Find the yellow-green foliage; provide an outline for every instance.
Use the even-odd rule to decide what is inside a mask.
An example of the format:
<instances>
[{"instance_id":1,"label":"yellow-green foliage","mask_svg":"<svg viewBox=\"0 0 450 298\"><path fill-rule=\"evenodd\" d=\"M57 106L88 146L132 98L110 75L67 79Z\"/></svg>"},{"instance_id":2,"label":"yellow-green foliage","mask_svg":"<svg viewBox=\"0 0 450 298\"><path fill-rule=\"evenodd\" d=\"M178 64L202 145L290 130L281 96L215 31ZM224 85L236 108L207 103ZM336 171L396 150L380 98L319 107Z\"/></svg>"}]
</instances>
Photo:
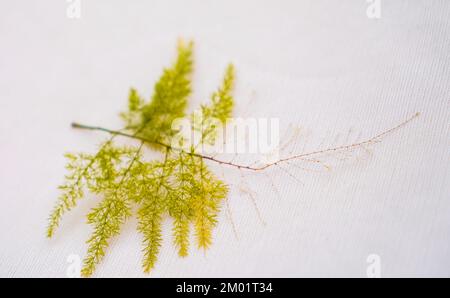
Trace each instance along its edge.
<instances>
[{"instance_id":1,"label":"yellow-green foliage","mask_svg":"<svg viewBox=\"0 0 450 298\"><path fill-rule=\"evenodd\" d=\"M160 79L155 86L153 96L148 103L132 88L129 94L128 111L121 114L126 123L126 131L135 136L144 138L150 142L141 141L138 147L125 147L114 144L115 135L101 145L96 154L67 154L68 161L67 168L69 172L65 178L65 183L59 187L61 191L60 197L50 216L47 232L48 237L52 236L64 213L76 206L78 200L84 197L86 191L102 197L102 201L88 214L88 223L94 227L92 236L87 241L88 249L82 270L82 276L90 276L104 255L111 238L119 234L122 224L132 215L133 205L137 205L138 231L143 235L143 270L148 273L155 265L162 241L162 221L168 216L173 217L173 242L182 257L188 254L191 227L193 229L198 248L208 248L212 241L212 231L216 223L222 200L227 194L227 186L209 170L201 156L194 153L199 149L193 146L187 151L176 148L159 146L157 144L170 144L175 133L172 128L172 122L179 117L184 117L188 98L191 92L190 76L193 68L192 53L193 43L179 43L177 50L177 59L170 68L165 69ZM202 117L197 124L191 114L192 128L201 132L202 139L200 144L213 140L217 127L223 124L231 114L233 105L232 92L234 80L234 69L231 64L226 70L223 82L217 91L212 94L211 103L201 107ZM144 159L142 153L145 148L160 150L164 155L164 159L149 161Z\"/></svg>"}]
</instances>

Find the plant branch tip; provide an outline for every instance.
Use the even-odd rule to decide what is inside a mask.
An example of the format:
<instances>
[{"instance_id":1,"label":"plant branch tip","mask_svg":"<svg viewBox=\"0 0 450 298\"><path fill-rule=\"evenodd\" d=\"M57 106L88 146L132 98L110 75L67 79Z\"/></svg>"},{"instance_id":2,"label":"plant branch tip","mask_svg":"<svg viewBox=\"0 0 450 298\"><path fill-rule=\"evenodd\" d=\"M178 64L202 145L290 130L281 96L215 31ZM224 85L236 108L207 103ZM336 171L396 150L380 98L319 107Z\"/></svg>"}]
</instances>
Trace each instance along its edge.
<instances>
[{"instance_id":1,"label":"plant branch tip","mask_svg":"<svg viewBox=\"0 0 450 298\"><path fill-rule=\"evenodd\" d=\"M125 123L121 129L114 130L99 126L91 126L72 121L71 128L93 131L101 131L109 136L94 153L67 153L66 173L63 183L59 186L60 194L48 220L46 235L50 239L59 227L63 215L73 209L89 193L102 198L87 216L87 223L92 226L93 232L87 241L88 247L81 271L83 277L90 277L103 258L111 241L120 234L124 224L133 214L137 219L137 229L142 236L142 269L146 274L155 268L163 241L163 222L167 216L173 218L172 241L181 258L188 254L192 235L198 249L205 251L212 245L213 231L217 224L223 200L227 199L230 187L210 169L210 163L239 170L242 178L244 171L264 172L268 168L279 168L299 183L304 184L282 166L294 161L316 163L328 170L332 168L321 160L332 154L347 154L376 144L387 136L400 129L420 115L418 112L389 129L362 141L355 140L344 145L306 152L301 151L294 155L282 150L288 156L271 162L242 164L234 160L238 153L229 161L216 157L220 152L208 153L198 150L200 145L217 143L220 137L218 129L225 126L232 115L234 104L233 94L235 79L234 65L229 64L218 88L212 93L209 103L201 105L196 112L186 114L187 104L192 92L193 42L178 42L177 55L171 66L164 69L160 78L155 84L152 97L146 100L134 87L129 90L127 110L119 114ZM200 144L196 146L184 143L184 139L178 140L173 125L177 119L187 119L195 133L200 136ZM149 160L145 155L144 149L165 153L164 159ZM267 224L260 213L250 188L247 192L263 225ZM125 137L134 141L134 145L124 145L115 141L116 137ZM227 201L227 207L236 238L238 237Z\"/></svg>"}]
</instances>

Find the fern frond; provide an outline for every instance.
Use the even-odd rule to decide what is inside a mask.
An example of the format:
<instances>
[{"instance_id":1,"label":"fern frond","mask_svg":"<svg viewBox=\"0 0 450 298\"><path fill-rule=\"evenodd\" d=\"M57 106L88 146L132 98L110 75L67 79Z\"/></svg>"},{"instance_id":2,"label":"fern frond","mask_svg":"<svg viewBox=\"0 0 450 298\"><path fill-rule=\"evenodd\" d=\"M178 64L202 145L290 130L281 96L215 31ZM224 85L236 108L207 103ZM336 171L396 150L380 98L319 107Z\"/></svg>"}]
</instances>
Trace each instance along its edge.
<instances>
[{"instance_id":1,"label":"fern frond","mask_svg":"<svg viewBox=\"0 0 450 298\"><path fill-rule=\"evenodd\" d=\"M174 225L173 229L174 241L174 245L178 248L178 252L179 256L184 257L188 255L189 245L190 224L190 220L184 213L180 213L174 217Z\"/></svg>"},{"instance_id":2,"label":"fern frond","mask_svg":"<svg viewBox=\"0 0 450 298\"><path fill-rule=\"evenodd\" d=\"M176 119L184 116L184 112L187 105L187 99L191 92L191 84L190 77L193 67L192 53L193 47L193 42L186 44L180 42L177 49L178 55L174 65L170 68L165 69L161 77L155 86L151 102L146 105L142 108L142 123L143 128L140 134L149 139L157 141L167 141L172 134L172 122Z\"/></svg>"},{"instance_id":3,"label":"fern frond","mask_svg":"<svg viewBox=\"0 0 450 298\"><path fill-rule=\"evenodd\" d=\"M143 263L144 272L148 273L155 265L160 248L162 239L162 233L161 229L162 219L162 214L166 212L166 208L168 193L173 191L169 185L170 176L174 168L173 161L169 159L169 152L166 152L165 158L163 162L142 163L137 168L140 173L139 179L134 179L135 183L140 186L136 187L131 193L137 198L134 200L140 204L140 208L138 212L138 231L143 234L143 250L144 254Z\"/></svg>"},{"instance_id":4,"label":"fern frond","mask_svg":"<svg viewBox=\"0 0 450 298\"><path fill-rule=\"evenodd\" d=\"M195 233L198 247L206 249L212 244L212 231L217 222L217 216L220 211L220 206L221 200L225 198L228 191L227 186L221 181L216 178L206 167L200 158L200 167L197 184L193 187L197 190L192 203L194 212L193 216L194 218Z\"/></svg>"},{"instance_id":5,"label":"fern frond","mask_svg":"<svg viewBox=\"0 0 450 298\"><path fill-rule=\"evenodd\" d=\"M81 180L69 185L63 185L58 188L64 191L60 196L58 203L54 207L49 217L49 223L47 227L47 237L50 238L53 236L56 229L59 225L62 217L65 213L69 211L76 206L76 201L82 198L84 194L83 193Z\"/></svg>"},{"instance_id":6,"label":"fern frond","mask_svg":"<svg viewBox=\"0 0 450 298\"><path fill-rule=\"evenodd\" d=\"M83 154L74 154L68 153L64 156L69 160L65 168L70 172L65 177L65 183L59 186L58 188L61 192L60 196L49 217L49 223L47 227L47 237L50 238L54 235L55 230L59 226L62 216L76 206L78 200L83 198L84 194L84 189L86 182L89 169L91 168L96 158L101 152L104 146L99 151L96 156L92 156Z\"/></svg>"},{"instance_id":7,"label":"fern frond","mask_svg":"<svg viewBox=\"0 0 450 298\"><path fill-rule=\"evenodd\" d=\"M112 186L118 175L116 168L125 158L135 154L136 149L130 148L113 146L111 142L108 141L101 145L99 151L94 155L85 154L81 153L77 154L65 154L68 161L66 168L69 172L65 177L65 183L60 186L61 194L58 201L49 217L49 224L47 228L47 237L52 237L61 220L62 216L76 206L79 199L83 198L84 194L84 189L87 188L92 192L97 193L101 193Z\"/></svg>"},{"instance_id":8,"label":"fern frond","mask_svg":"<svg viewBox=\"0 0 450 298\"><path fill-rule=\"evenodd\" d=\"M213 93L212 97L211 112L211 116L219 120L223 123L225 123L227 119L231 117L234 104L234 101L231 93L232 93L234 87L235 75L235 70L233 64L229 64L226 69L224 77L221 85L217 91Z\"/></svg>"},{"instance_id":9,"label":"fern frond","mask_svg":"<svg viewBox=\"0 0 450 298\"><path fill-rule=\"evenodd\" d=\"M84 276L90 276L94 271L96 266L104 256L106 247L108 247L110 238L119 234L120 228L125 221L131 214L131 209L128 195L124 186L126 182L135 179L130 174L136 161L140 159L140 151L143 144L138 149L130 148L122 148L109 145L103 147L104 152L97 155L95 160L98 162L98 167L93 167L95 175L90 177L94 182L89 183L92 190L96 192L103 192L105 196L98 208L94 208L92 212L88 215L88 223L94 225L94 233L87 242L89 246L88 250L81 273Z\"/></svg>"},{"instance_id":10,"label":"fern frond","mask_svg":"<svg viewBox=\"0 0 450 298\"><path fill-rule=\"evenodd\" d=\"M162 239L162 231L161 226L163 209L156 195L145 199L138 213L138 229L143 235L144 250L143 248L144 255L143 264L144 272L148 273L154 268L160 248Z\"/></svg>"},{"instance_id":11,"label":"fern frond","mask_svg":"<svg viewBox=\"0 0 450 298\"><path fill-rule=\"evenodd\" d=\"M125 221L131 214L131 209L127 201L118 197L116 194L107 197L100 203L99 207L95 208L88 216L88 223L94 225L94 232L90 239L86 242L90 245L83 263L83 267L81 271L82 276L86 277L91 276L94 271L96 266L101 260L105 254L105 250L108 245L111 238L119 234L120 228Z\"/></svg>"},{"instance_id":12,"label":"fern frond","mask_svg":"<svg viewBox=\"0 0 450 298\"><path fill-rule=\"evenodd\" d=\"M217 91L212 94L210 103L201 106L200 113L193 113L191 116L192 129L195 131L200 132L201 138L199 145L206 144L214 145L217 135L217 129L221 126L226 124L226 120L230 118L234 104L232 93L234 87L235 73L233 64L229 64L225 72L222 82Z\"/></svg>"},{"instance_id":13,"label":"fern frond","mask_svg":"<svg viewBox=\"0 0 450 298\"><path fill-rule=\"evenodd\" d=\"M177 189L170 194L168 202L169 203L168 208L169 214L174 218L173 229L173 238L174 245L178 248L178 252L181 257L184 257L188 255L189 244L190 224L192 217L192 198L193 196L191 192L195 177L192 172L193 164L193 159L187 154L183 153L179 153L178 158L176 161L176 168L174 172L173 183L175 184L174 189Z\"/></svg>"},{"instance_id":14,"label":"fern frond","mask_svg":"<svg viewBox=\"0 0 450 298\"><path fill-rule=\"evenodd\" d=\"M122 118L126 123L126 127L129 129L136 129L141 123L142 119L142 109L145 103L141 96L138 93L136 89L132 88L131 88L129 92L128 103L128 111L124 112L123 111L120 115Z\"/></svg>"},{"instance_id":15,"label":"fern frond","mask_svg":"<svg viewBox=\"0 0 450 298\"><path fill-rule=\"evenodd\" d=\"M64 183L60 188L62 193L50 216L47 232L48 237L52 236L63 214L72 209L83 196L85 191L101 196L103 200L88 214L88 222L95 229L87 242L88 248L81 273L84 277L92 275L97 264L101 261L112 238L119 234L121 226L131 214L131 205L137 205L138 230L143 236L143 268L146 273L154 268L162 242L162 220L166 214L173 218L173 242L180 256L187 256L190 243L190 231L192 225L199 248L206 248L212 243L212 230L216 224L221 202L227 193L227 186L213 175L196 153L195 146L189 145L190 149L185 151L165 145L176 139L172 124L178 118L184 117L188 98L191 93L191 83L190 78L193 68L193 43L180 43L177 48L177 57L171 67L164 69L163 74L155 85L153 96L149 102L145 102L135 89L130 89L128 100L128 110L120 115L126 122L125 132L95 128L112 133L111 139L103 144L95 155L83 154L68 154L67 168L69 172ZM201 133L201 144L214 141L217 128L225 123L226 119L231 116L233 105L232 91L234 82L234 67L229 65L219 89L212 94L210 103L201 107L202 118L191 117L192 126ZM145 144L156 150L166 149L165 160L145 161L141 153ZM113 138L118 135L131 136L142 141L138 147L124 147L113 144ZM89 128L86 126L74 125L74 127Z\"/></svg>"}]
</instances>

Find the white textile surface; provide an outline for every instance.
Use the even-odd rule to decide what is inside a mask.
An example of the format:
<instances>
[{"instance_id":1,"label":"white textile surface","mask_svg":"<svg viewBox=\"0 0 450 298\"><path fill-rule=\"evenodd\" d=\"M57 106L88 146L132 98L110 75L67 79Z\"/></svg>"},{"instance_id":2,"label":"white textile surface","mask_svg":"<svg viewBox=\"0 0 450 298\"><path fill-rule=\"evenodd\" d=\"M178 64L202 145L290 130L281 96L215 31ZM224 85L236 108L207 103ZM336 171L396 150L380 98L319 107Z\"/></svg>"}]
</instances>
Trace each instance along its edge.
<instances>
[{"instance_id":1,"label":"white textile surface","mask_svg":"<svg viewBox=\"0 0 450 298\"><path fill-rule=\"evenodd\" d=\"M66 10L74 1L1 0L0 16L0 277L62 277L70 275L78 257L84 256L91 227L86 224L85 214L100 200L90 195L65 217L53 240L45 237L46 219L58 195L57 185L62 182L65 171L63 153L69 151L93 151L106 136L99 132L79 131L69 128L72 121L114 128L122 126L117 114L125 108L129 87L133 86L149 98L154 84L163 69L174 57L178 37L195 39L195 69L191 110L206 100L217 85L227 63L232 61L237 68L236 106L234 116L280 118L281 137L299 127L300 131L292 147L293 153L360 140L392 127L419 111L421 116L371 148L354 156L337 156L330 161L331 171L304 171L292 165L276 168L261 176L225 169L226 179L233 182L228 200L232 222L224 204L211 248L204 253L192 245L188 258L179 258L172 244L170 220L164 222L164 240L158 262L150 277L285 277L336 276L367 277L367 271L386 277L450 276L450 1L446 0L308 0L144 1L80 0L80 18L75 18L77 10ZM136 221L132 218L123 227L121 235L115 238L94 277L144 277L141 267L141 236L136 231ZM218 174L223 170L213 166Z\"/></svg>"}]
</instances>

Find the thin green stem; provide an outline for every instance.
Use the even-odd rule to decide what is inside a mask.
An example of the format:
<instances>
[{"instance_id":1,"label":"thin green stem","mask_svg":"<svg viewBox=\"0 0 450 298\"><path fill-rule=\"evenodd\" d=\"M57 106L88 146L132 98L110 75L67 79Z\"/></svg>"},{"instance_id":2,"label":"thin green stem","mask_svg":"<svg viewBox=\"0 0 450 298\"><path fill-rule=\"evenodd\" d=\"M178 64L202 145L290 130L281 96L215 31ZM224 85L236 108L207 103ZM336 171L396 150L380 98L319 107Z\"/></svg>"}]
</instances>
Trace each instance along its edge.
<instances>
[{"instance_id":1,"label":"thin green stem","mask_svg":"<svg viewBox=\"0 0 450 298\"><path fill-rule=\"evenodd\" d=\"M361 147L379 142L382 138L390 134L408 124L421 114L417 113L399 124L372 137L363 141L351 144L314 151L290 156L268 164L257 167L253 166L238 164L231 162L220 160L213 157L193 152L189 152L180 148L176 148L162 142L153 140L137 135L137 133L131 134L119 131L107 129L102 127L85 125L77 123L72 123L72 127L81 129L94 130L106 132L114 135L118 135L134 139L140 140L147 143L159 145L168 149L185 153L192 156L201 158L205 160L209 160L219 164L234 167L239 169L255 171L261 171L274 166L293 160L303 160L307 161L309 157L322 154L354 149L358 147Z\"/></svg>"}]
</instances>

